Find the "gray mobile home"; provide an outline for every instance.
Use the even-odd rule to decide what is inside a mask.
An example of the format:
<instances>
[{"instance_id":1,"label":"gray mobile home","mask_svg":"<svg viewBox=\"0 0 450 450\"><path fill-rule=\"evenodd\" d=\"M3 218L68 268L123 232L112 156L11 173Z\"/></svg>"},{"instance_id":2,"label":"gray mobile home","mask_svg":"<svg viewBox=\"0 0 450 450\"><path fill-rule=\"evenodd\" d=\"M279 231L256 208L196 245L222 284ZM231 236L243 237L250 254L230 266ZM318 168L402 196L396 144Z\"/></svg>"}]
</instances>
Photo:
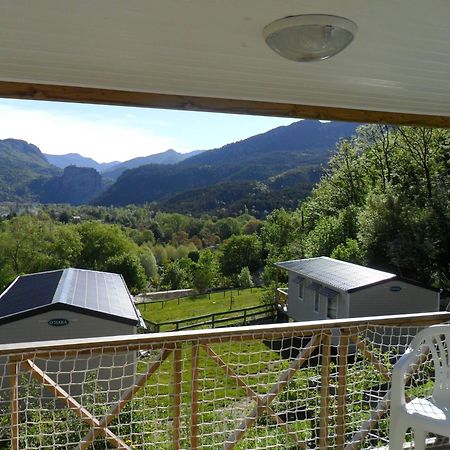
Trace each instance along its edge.
<instances>
[{"instance_id":1,"label":"gray mobile home","mask_svg":"<svg viewBox=\"0 0 450 450\"><path fill-rule=\"evenodd\" d=\"M119 274L69 268L65 269L20 276L0 295L0 344L13 343L135 334L143 322L123 279ZM70 379L70 391L72 395L80 395L80 385L88 372L95 373L98 380L114 379L114 383L108 385L108 395L112 395L132 384L134 378L136 357L135 353L106 354L81 357L66 356L54 361L39 361L38 365L61 386L68 387ZM2 366L7 362L2 360Z\"/></svg>"},{"instance_id":2,"label":"gray mobile home","mask_svg":"<svg viewBox=\"0 0 450 450\"><path fill-rule=\"evenodd\" d=\"M369 316L430 312L439 311L439 294L438 290L425 287L413 281L404 279L393 274L326 257L315 258L287 261L276 263L277 267L288 271L288 298L285 311L290 318L296 321L304 321L330 319L338 319Z\"/></svg>"}]
</instances>

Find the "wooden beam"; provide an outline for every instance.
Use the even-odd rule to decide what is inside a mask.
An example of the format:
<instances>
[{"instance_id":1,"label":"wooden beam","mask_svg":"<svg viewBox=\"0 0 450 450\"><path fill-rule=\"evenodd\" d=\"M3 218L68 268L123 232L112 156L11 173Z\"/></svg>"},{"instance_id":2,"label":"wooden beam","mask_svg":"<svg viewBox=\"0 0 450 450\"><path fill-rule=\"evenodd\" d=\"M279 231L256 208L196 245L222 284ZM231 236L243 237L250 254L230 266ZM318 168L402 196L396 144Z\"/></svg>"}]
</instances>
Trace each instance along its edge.
<instances>
[{"instance_id":1,"label":"wooden beam","mask_svg":"<svg viewBox=\"0 0 450 450\"><path fill-rule=\"evenodd\" d=\"M321 344L322 334L314 336L306 347L301 351L297 357L290 362L289 366L280 376L277 382L263 398L264 402L265 408L270 405L289 382L290 380L309 358L317 347ZM241 439L246 432L256 421L262 412L262 408L258 404L245 418L230 435L225 442L223 446L223 450L232 450Z\"/></svg>"},{"instance_id":2,"label":"wooden beam","mask_svg":"<svg viewBox=\"0 0 450 450\"><path fill-rule=\"evenodd\" d=\"M267 404L264 397L259 395L239 376L225 363L225 361L208 346L204 345L203 347L207 354L228 377L235 381L236 385L244 389L246 395L257 403L259 408L254 409L255 412L259 417L265 409L270 418L278 425L282 428L293 441L297 448L304 450L308 450L306 444L302 441L300 439L296 433L290 429L289 425L281 419L277 413ZM191 450L193 449L191 445Z\"/></svg>"},{"instance_id":3,"label":"wooden beam","mask_svg":"<svg viewBox=\"0 0 450 450\"><path fill-rule=\"evenodd\" d=\"M65 403L66 407L75 413L75 414L92 428L98 428L105 437L108 442L114 447L123 450L132 450L122 439L117 436L106 427L100 426L100 422L85 408L67 392L62 388L33 362L30 359L21 364L22 368L31 372L31 375L38 381L43 384L43 386L57 398Z\"/></svg>"},{"instance_id":4,"label":"wooden beam","mask_svg":"<svg viewBox=\"0 0 450 450\"><path fill-rule=\"evenodd\" d=\"M282 117L346 121L365 123L381 123L408 126L420 126L450 128L450 116L440 115L431 115L346 108L271 102L237 99L231 99L145 92L130 91L85 87L5 81L0 81L0 97L7 98L84 103L183 110Z\"/></svg>"},{"instance_id":5,"label":"wooden beam","mask_svg":"<svg viewBox=\"0 0 450 450\"><path fill-rule=\"evenodd\" d=\"M319 441L319 448L322 450L326 450L329 448L328 437L329 431L328 427L329 423L329 419L330 375L331 345L331 333L324 333L322 336L321 348L322 352L321 357L321 376L320 399L320 418Z\"/></svg>"},{"instance_id":6,"label":"wooden beam","mask_svg":"<svg viewBox=\"0 0 450 450\"><path fill-rule=\"evenodd\" d=\"M0 345L0 356L14 355L22 361L33 358L48 359L70 355L93 354L100 353L134 351L159 348L167 348L172 345L177 345L186 341L196 340L199 344L215 342L221 342L226 339L235 342L251 340L273 340L279 337L302 336L313 335L319 331L323 332L336 328L357 327L361 328L373 326L423 327L444 322L450 321L450 313L446 312L430 312L432 313L406 314L383 316L361 317L349 319L338 319L249 326L245 327L234 327L209 330L202 330L117 336L51 341L42 341L38 343L17 343Z\"/></svg>"},{"instance_id":7,"label":"wooden beam","mask_svg":"<svg viewBox=\"0 0 450 450\"><path fill-rule=\"evenodd\" d=\"M336 441L336 450L344 450L345 440L346 411L347 389L347 369L348 361L349 339L349 333L347 329L340 329L339 345L338 350L338 381L337 396Z\"/></svg>"},{"instance_id":8,"label":"wooden beam","mask_svg":"<svg viewBox=\"0 0 450 450\"><path fill-rule=\"evenodd\" d=\"M10 404L11 426L11 448L14 450L19 450L19 423L20 425L19 416L19 364L16 360L11 360L9 364L10 384Z\"/></svg>"},{"instance_id":9,"label":"wooden beam","mask_svg":"<svg viewBox=\"0 0 450 450\"><path fill-rule=\"evenodd\" d=\"M192 396L191 401L191 419L190 436L191 450L197 450L198 446L198 432L199 428L198 426L199 384L199 346L194 340L192 343L192 365L191 374L192 378L191 387Z\"/></svg>"},{"instance_id":10,"label":"wooden beam","mask_svg":"<svg viewBox=\"0 0 450 450\"><path fill-rule=\"evenodd\" d=\"M377 370L388 382L391 378L389 371L384 364L377 359L374 354L370 351L365 343L357 336L352 334L351 340L355 343L357 347L362 353L365 359L367 359Z\"/></svg>"},{"instance_id":11,"label":"wooden beam","mask_svg":"<svg viewBox=\"0 0 450 450\"><path fill-rule=\"evenodd\" d=\"M182 350L180 345L173 352L173 403L172 407L173 413L173 420L172 424L173 436L173 450L181 450L181 414L182 392Z\"/></svg>"},{"instance_id":12,"label":"wooden beam","mask_svg":"<svg viewBox=\"0 0 450 450\"><path fill-rule=\"evenodd\" d=\"M121 411L134 397L139 390L145 385L152 374L156 372L161 365L167 358L171 354L172 350L168 349L163 349L158 358L150 365L145 373L139 377L132 387L127 390L124 395L108 414L99 421L98 427L91 428L89 432L81 441L76 450L86 450L101 432L102 429L107 428L110 423L119 415Z\"/></svg>"}]
</instances>

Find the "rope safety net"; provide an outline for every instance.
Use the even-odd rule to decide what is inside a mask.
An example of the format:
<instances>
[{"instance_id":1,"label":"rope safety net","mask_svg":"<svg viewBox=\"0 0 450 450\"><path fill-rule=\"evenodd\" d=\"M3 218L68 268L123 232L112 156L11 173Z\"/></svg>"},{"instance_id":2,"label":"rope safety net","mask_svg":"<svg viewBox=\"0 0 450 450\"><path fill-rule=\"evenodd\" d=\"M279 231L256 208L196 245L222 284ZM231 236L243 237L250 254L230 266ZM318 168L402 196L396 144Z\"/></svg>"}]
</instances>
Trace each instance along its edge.
<instances>
[{"instance_id":1,"label":"rope safety net","mask_svg":"<svg viewBox=\"0 0 450 450\"><path fill-rule=\"evenodd\" d=\"M174 338L148 341L131 338L115 346L108 343L85 346L58 346L53 350L42 350L37 342L34 351L11 353L0 356L1 383L0 448L57 449L81 448L184 449L369 449L387 446L389 431L389 391L392 366L404 352L419 328L363 324L344 329L318 327L314 329L291 328L285 332L247 328L223 334L218 330L206 336L199 333L173 333ZM428 361L424 361L408 382L408 396L413 397L431 392L434 375Z\"/></svg>"}]
</instances>

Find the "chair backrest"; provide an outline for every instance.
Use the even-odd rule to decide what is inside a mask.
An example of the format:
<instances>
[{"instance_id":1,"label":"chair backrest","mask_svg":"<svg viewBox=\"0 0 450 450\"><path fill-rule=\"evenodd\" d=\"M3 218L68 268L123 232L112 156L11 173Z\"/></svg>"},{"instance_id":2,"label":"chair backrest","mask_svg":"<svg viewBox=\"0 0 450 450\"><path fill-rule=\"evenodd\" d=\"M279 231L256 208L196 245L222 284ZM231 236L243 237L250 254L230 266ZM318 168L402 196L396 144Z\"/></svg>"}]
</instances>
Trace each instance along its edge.
<instances>
[{"instance_id":1,"label":"chair backrest","mask_svg":"<svg viewBox=\"0 0 450 450\"><path fill-rule=\"evenodd\" d=\"M436 403L450 407L450 325L434 325L419 332L411 343L411 347L417 351L428 352L432 358L435 372L435 380L433 392L433 398Z\"/></svg>"}]
</instances>

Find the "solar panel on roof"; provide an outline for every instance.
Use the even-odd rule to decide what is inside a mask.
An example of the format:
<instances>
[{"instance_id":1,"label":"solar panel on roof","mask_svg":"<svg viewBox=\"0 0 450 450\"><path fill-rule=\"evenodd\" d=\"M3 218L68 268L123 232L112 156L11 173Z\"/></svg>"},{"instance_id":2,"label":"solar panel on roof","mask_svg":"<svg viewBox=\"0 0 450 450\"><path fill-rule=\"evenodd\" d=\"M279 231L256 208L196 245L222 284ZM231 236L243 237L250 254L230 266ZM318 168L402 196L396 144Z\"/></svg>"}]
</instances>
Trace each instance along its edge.
<instances>
[{"instance_id":1,"label":"solar panel on roof","mask_svg":"<svg viewBox=\"0 0 450 450\"><path fill-rule=\"evenodd\" d=\"M137 320L137 315L129 293L125 285L121 276L117 274L76 269L66 269L64 276L61 280L61 287L55 295L54 302L64 303L90 310L130 319Z\"/></svg>"},{"instance_id":2,"label":"solar panel on roof","mask_svg":"<svg viewBox=\"0 0 450 450\"><path fill-rule=\"evenodd\" d=\"M121 276L117 274L70 268L62 270L33 274L19 277L0 297L0 318L13 317L19 314L49 306L59 304L94 312L97 314L133 322L137 325L140 319L130 294Z\"/></svg>"},{"instance_id":3,"label":"solar panel on roof","mask_svg":"<svg viewBox=\"0 0 450 450\"><path fill-rule=\"evenodd\" d=\"M64 270L45 272L39 274L19 277L13 283L0 297L0 317L7 317L25 311L31 310L51 304L55 292Z\"/></svg>"},{"instance_id":4,"label":"solar panel on roof","mask_svg":"<svg viewBox=\"0 0 450 450\"><path fill-rule=\"evenodd\" d=\"M353 289L365 286L389 279L395 278L394 274L389 273L326 257L317 257L308 259L296 260L277 263L276 266L292 271L306 277L311 278L321 283L327 284L341 290L347 291Z\"/></svg>"}]
</instances>

